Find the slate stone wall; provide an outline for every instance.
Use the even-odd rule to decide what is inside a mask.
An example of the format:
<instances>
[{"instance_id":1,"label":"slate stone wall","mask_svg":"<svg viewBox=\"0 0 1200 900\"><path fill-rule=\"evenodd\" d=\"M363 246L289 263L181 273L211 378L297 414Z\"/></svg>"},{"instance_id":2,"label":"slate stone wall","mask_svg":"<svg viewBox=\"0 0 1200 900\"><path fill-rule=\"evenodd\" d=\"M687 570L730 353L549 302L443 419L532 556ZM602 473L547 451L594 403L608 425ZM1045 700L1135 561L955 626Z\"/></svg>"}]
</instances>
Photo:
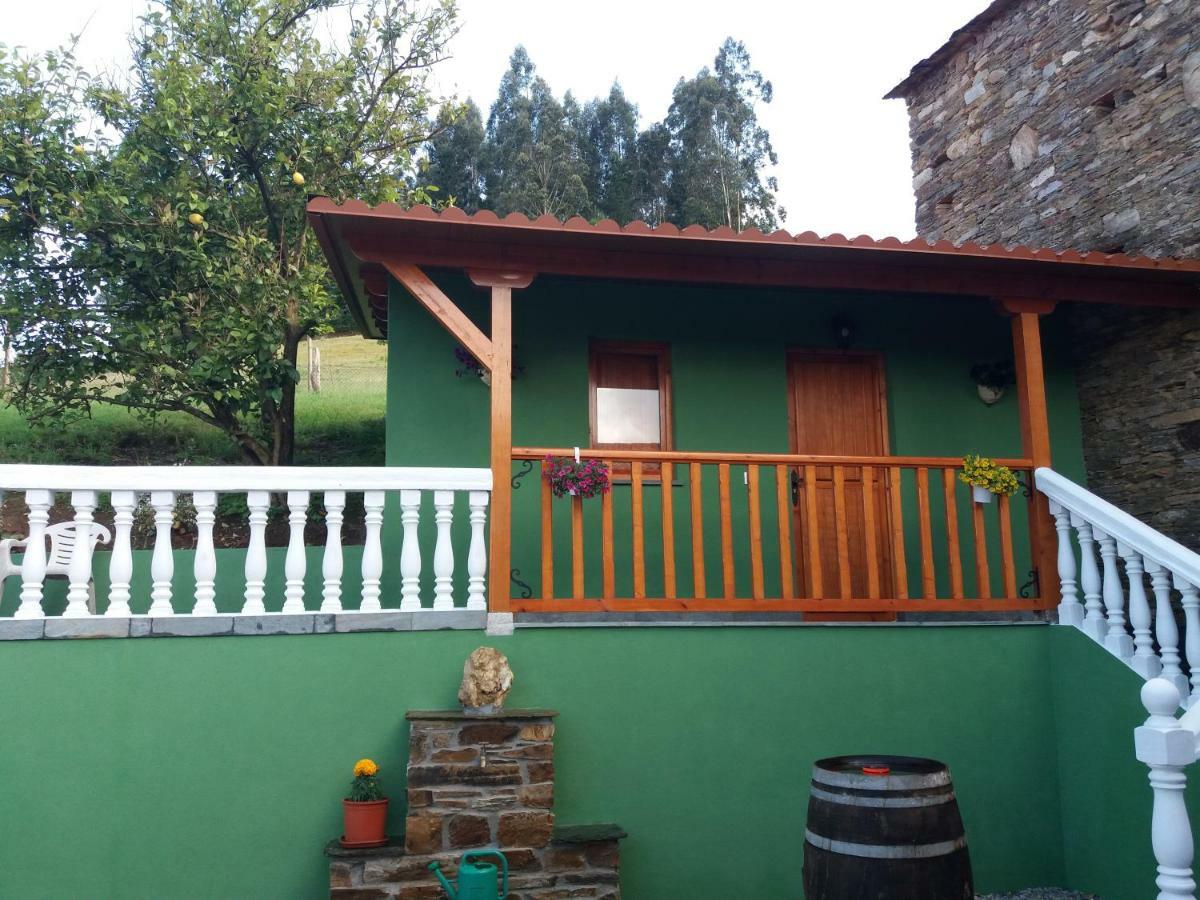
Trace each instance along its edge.
<instances>
[{"instance_id":1,"label":"slate stone wall","mask_svg":"<svg viewBox=\"0 0 1200 900\"><path fill-rule=\"evenodd\" d=\"M1016 0L965 40L953 54L904 89L910 115L917 231L926 238L1177 256L1200 256L1200 0ZM1200 542L1200 313L1079 306L1069 310L1083 420L1085 453L1091 489L1195 549Z\"/></svg>"}]
</instances>

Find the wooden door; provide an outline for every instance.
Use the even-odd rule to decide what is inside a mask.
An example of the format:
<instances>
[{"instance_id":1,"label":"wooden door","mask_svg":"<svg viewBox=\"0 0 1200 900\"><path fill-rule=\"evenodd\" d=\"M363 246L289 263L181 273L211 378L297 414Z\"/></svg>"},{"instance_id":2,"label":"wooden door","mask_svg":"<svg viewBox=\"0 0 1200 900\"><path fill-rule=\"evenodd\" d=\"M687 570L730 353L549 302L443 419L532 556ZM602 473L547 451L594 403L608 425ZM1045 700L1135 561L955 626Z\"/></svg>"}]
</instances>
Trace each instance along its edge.
<instances>
[{"instance_id":1,"label":"wooden door","mask_svg":"<svg viewBox=\"0 0 1200 900\"><path fill-rule=\"evenodd\" d=\"M871 598L867 564L868 538L866 522L869 505L874 522L874 552L878 561L879 597L892 596L892 582L887 494L884 471L873 469L870 504L864 504L864 473L862 467L842 467L842 501L838 503L836 474L832 465L815 468L816 517L811 523L805 505L805 469L799 469L794 479L794 527L797 567L797 584L803 586L806 596L860 600ZM884 456L888 454L886 399L882 356L874 352L834 351L791 351L788 360L792 448L795 453L849 456ZM814 591L810 534L816 528L820 555L821 589Z\"/></svg>"}]
</instances>

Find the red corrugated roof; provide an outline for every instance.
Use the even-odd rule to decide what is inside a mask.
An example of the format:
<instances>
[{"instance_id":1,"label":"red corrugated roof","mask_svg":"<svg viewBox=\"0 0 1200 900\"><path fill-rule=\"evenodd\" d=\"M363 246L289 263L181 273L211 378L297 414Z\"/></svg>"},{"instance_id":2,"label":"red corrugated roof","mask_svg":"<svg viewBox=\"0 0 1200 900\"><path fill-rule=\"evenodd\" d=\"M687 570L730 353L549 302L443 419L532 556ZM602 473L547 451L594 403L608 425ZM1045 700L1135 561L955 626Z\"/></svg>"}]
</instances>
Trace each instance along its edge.
<instances>
[{"instance_id":1,"label":"red corrugated roof","mask_svg":"<svg viewBox=\"0 0 1200 900\"><path fill-rule=\"evenodd\" d=\"M945 43L931 55L914 66L907 77L885 95L884 99L907 98L913 89L922 81L925 76L942 65L961 48L973 40L987 25L1022 0L995 0L989 6L963 26L955 31Z\"/></svg>"},{"instance_id":2,"label":"red corrugated roof","mask_svg":"<svg viewBox=\"0 0 1200 900\"><path fill-rule=\"evenodd\" d=\"M326 197L316 197L307 205L310 215L336 214L368 218L465 224L497 229L605 235L620 235L702 242L725 242L835 248L841 247L923 254L942 254L989 259L1032 260L1086 266L1103 266L1116 268L1200 273L1200 259L1159 258L1112 253L980 244L969 242L957 244L945 240L930 242L918 237L907 241L894 237L875 238L865 235L850 238L838 232L822 237L811 230L795 234L781 229L766 234L755 228L738 232L726 226L708 229L698 224L681 228L667 222L654 227L639 219L622 226L610 218L593 224L579 216L563 221L548 214L532 219L517 211L502 218L488 209L471 214L452 206L439 212L423 204L406 209L389 203L372 206L355 199L339 204Z\"/></svg>"}]
</instances>

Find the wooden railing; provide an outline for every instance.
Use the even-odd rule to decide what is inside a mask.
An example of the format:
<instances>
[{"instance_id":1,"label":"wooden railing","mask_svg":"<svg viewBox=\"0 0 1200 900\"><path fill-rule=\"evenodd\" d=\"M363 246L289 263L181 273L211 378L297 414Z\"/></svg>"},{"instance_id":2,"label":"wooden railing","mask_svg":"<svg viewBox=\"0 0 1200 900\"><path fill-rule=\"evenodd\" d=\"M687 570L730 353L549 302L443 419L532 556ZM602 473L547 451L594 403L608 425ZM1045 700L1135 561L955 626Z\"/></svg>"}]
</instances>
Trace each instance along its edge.
<instances>
[{"instance_id":1,"label":"wooden railing","mask_svg":"<svg viewBox=\"0 0 1200 900\"><path fill-rule=\"evenodd\" d=\"M794 611L889 618L902 611L987 611L1041 608L1027 539L1028 502L1022 493L989 505L972 503L969 488L958 480L959 458L821 456L781 454L584 450L580 457L604 460L613 476L613 490L596 499L555 498L540 471L545 456L569 457L576 451L564 448L513 448L513 459L537 493L536 510L529 489L514 494L514 520L541 522L536 546L521 545L530 529L514 527L513 561L526 596L514 595L513 611ZM1030 485L1031 462L1024 459L1002 459Z\"/></svg>"}]
</instances>

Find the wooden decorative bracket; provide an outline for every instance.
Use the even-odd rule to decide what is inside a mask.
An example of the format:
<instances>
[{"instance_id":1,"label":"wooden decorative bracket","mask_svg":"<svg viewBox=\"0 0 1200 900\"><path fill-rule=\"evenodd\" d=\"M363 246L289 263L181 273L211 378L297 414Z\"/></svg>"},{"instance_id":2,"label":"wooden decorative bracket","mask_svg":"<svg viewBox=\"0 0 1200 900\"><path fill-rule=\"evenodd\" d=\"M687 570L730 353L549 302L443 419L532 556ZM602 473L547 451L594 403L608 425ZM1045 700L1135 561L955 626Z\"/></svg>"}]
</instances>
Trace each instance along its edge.
<instances>
[{"instance_id":1,"label":"wooden decorative bracket","mask_svg":"<svg viewBox=\"0 0 1200 900\"><path fill-rule=\"evenodd\" d=\"M508 287L514 289L526 288L531 284L536 276L535 272L524 270L508 270L467 268L467 274L472 283L479 287Z\"/></svg>"},{"instance_id":2,"label":"wooden decorative bracket","mask_svg":"<svg viewBox=\"0 0 1200 900\"><path fill-rule=\"evenodd\" d=\"M493 343L432 280L417 266L411 263L384 259L382 264L386 271L431 313L439 323L471 353L489 373L493 368Z\"/></svg>"},{"instance_id":3,"label":"wooden decorative bracket","mask_svg":"<svg viewBox=\"0 0 1200 900\"><path fill-rule=\"evenodd\" d=\"M1050 299L1038 298L996 298L997 306L1005 313L1011 315L1018 315L1024 313L1033 313L1039 315L1047 315L1053 312L1056 307L1058 301Z\"/></svg>"}]
</instances>

